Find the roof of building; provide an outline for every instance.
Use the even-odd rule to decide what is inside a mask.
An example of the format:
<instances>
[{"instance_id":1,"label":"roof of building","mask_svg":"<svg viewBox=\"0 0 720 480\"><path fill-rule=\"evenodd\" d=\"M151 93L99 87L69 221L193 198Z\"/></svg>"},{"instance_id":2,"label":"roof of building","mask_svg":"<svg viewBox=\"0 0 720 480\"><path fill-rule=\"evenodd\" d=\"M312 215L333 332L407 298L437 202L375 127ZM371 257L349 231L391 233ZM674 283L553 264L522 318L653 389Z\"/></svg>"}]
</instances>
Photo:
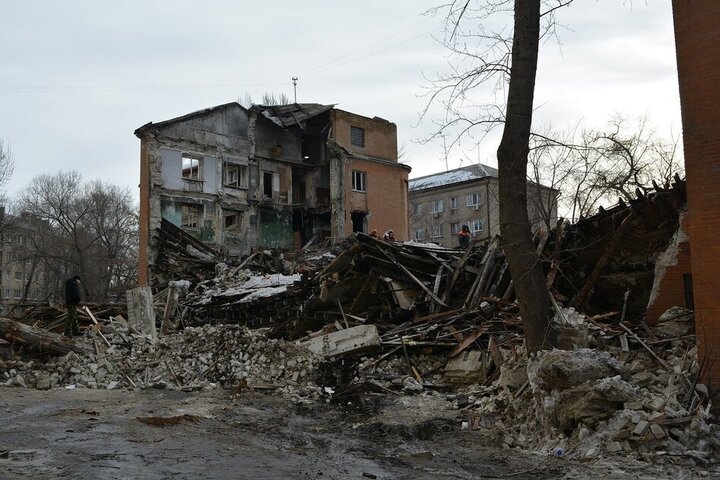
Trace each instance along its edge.
<instances>
[{"instance_id":1,"label":"roof of building","mask_svg":"<svg viewBox=\"0 0 720 480\"><path fill-rule=\"evenodd\" d=\"M162 127L174 123L187 120L194 117L208 114L218 110L221 110L230 107L237 107L245 110L245 108L237 102L232 102L215 106L192 112L184 115L159 122L156 123L150 122L138 128L134 132L136 136L152 128Z\"/></svg>"},{"instance_id":2,"label":"roof of building","mask_svg":"<svg viewBox=\"0 0 720 480\"><path fill-rule=\"evenodd\" d=\"M409 181L409 190L414 191L440 187L490 177L497 178L498 174L498 170L492 167L482 164L475 164L439 173L416 178Z\"/></svg>"},{"instance_id":3,"label":"roof of building","mask_svg":"<svg viewBox=\"0 0 720 480\"><path fill-rule=\"evenodd\" d=\"M284 105L253 105L253 108L259 108L262 112L263 116L280 126L286 128L291 126L298 125L302 127L304 122L327 111L332 109L335 105L326 105L311 103L295 103Z\"/></svg>"}]
</instances>

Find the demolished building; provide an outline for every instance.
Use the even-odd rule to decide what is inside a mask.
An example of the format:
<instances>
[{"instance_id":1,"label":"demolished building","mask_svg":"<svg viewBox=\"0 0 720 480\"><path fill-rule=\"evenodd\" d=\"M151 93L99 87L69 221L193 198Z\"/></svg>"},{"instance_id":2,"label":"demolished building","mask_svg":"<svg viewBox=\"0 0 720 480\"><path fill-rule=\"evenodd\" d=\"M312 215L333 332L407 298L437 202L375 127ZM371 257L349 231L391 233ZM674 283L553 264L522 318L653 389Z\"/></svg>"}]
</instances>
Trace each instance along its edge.
<instances>
[{"instance_id":1,"label":"demolished building","mask_svg":"<svg viewBox=\"0 0 720 480\"><path fill-rule=\"evenodd\" d=\"M308 242L343 239L352 232L394 229L399 240L405 239L407 231L407 196L409 167L398 162L396 125L379 117L371 118L340 110L331 105L299 104L269 106L253 105L248 109L234 102L199 111L158 123L149 123L134 131L141 143L139 282L146 285L157 254L157 239L153 234L165 219L229 258L247 255L254 248L298 249Z\"/></svg>"}]
</instances>

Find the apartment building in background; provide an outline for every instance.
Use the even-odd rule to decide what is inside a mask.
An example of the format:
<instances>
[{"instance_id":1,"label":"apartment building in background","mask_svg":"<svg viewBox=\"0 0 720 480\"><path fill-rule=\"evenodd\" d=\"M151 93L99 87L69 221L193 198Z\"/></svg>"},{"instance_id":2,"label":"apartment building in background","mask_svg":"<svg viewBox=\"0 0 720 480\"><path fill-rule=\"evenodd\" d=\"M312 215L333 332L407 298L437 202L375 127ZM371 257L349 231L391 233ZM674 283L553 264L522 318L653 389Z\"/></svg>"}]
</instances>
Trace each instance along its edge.
<instances>
[{"instance_id":1,"label":"apartment building in background","mask_svg":"<svg viewBox=\"0 0 720 480\"><path fill-rule=\"evenodd\" d=\"M5 315L25 309L32 306L46 304L53 290L48 284L50 281L47 270L44 265L31 255L32 230L33 222L39 222L26 215L14 216L8 215L0 212L2 231L0 238L0 314Z\"/></svg>"},{"instance_id":2,"label":"apartment building in background","mask_svg":"<svg viewBox=\"0 0 720 480\"><path fill-rule=\"evenodd\" d=\"M409 211L410 237L416 241L431 242L450 248L458 247L457 235L464 224L468 226L474 238L481 239L500 234L499 222L498 171L494 168L480 163L448 171L411 179L409 186ZM557 221L557 204L558 190L528 181L528 213L533 228L543 228L554 227Z\"/></svg>"}]
</instances>

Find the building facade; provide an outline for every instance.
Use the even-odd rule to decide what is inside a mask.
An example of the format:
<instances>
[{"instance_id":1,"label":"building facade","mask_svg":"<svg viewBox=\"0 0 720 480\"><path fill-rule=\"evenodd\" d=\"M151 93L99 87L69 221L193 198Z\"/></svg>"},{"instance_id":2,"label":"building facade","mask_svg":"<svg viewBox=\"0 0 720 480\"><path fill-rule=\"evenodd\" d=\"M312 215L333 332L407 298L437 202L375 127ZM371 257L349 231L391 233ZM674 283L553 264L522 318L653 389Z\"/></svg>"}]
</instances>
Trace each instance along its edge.
<instances>
[{"instance_id":1,"label":"building facade","mask_svg":"<svg viewBox=\"0 0 720 480\"><path fill-rule=\"evenodd\" d=\"M338 240L355 231L394 229L399 232L407 232L407 200L409 167L398 162L396 125L378 117L371 118L340 110L331 105L301 104L244 107L237 103L229 103L158 123L149 123L134 131L141 141L139 283L146 286L155 253L154 233L164 218L211 246L231 256L246 255L254 248L298 249L310 241Z\"/></svg>"},{"instance_id":2,"label":"building facade","mask_svg":"<svg viewBox=\"0 0 720 480\"><path fill-rule=\"evenodd\" d=\"M2 231L0 238L0 314L5 315L18 312L32 306L46 304L54 292L52 282L45 264L39 261L37 257L30 253L35 250L32 244L34 236L34 223L41 221L34 220L27 216L15 216L7 215L0 212Z\"/></svg>"},{"instance_id":3,"label":"building facade","mask_svg":"<svg viewBox=\"0 0 720 480\"><path fill-rule=\"evenodd\" d=\"M457 235L464 224L468 226L474 238L481 239L500 234L499 215L498 171L481 163L444 172L410 180L409 209L410 237L415 240L433 242L449 248L458 246ZM534 228L545 228L554 227L557 220L557 190L528 182L528 210L530 221Z\"/></svg>"}]
</instances>

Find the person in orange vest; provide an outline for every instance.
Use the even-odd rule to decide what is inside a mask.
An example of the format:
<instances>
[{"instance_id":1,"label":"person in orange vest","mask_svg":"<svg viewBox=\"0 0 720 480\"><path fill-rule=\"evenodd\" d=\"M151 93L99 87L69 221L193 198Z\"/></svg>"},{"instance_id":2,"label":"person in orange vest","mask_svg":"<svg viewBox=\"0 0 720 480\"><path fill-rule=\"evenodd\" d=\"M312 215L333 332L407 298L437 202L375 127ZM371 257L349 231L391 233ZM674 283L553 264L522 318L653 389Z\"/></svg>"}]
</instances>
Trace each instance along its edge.
<instances>
[{"instance_id":1,"label":"person in orange vest","mask_svg":"<svg viewBox=\"0 0 720 480\"><path fill-rule=\"evenodd\" d=\"M378 233L376 229L374 229L370 232L369 236L373 238L378 238Z\"/></svg>"},{"instance_id":2,"label":"person in orange vest","mask_svg":"<svg viewBox=\"0 0 720 480\"><path fill-rule=\"evenodd\" d=\"M458 234L458 241L459 247L465 249L469 246L471 233L470 232L468 225L462 225L461 231Z\"/></svg>"}]
</instances>

